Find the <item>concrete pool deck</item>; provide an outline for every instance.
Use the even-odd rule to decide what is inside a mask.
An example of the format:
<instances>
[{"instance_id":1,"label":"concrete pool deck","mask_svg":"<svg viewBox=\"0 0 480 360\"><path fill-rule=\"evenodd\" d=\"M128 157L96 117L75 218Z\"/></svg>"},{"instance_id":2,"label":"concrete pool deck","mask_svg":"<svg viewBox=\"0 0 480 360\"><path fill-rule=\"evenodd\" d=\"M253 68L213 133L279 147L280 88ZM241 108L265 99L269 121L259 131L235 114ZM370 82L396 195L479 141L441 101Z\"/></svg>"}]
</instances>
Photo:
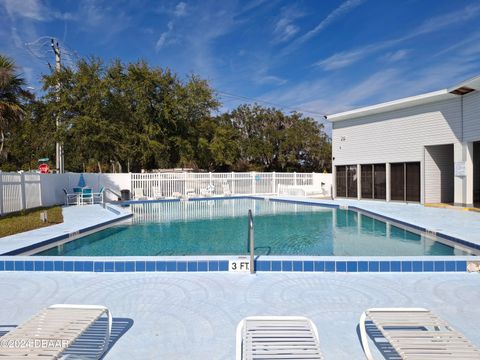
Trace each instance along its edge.
<instances>
[{"instance_id":1,"label":"concrete pool deck","mask_svg":"<svg viewBox=\"0 0 480 360\"><path fill-rule=\"evenodd\" d=\"M37 229L1 238L0 241L0 254L5 254L13 251L31 246L55 238L61 239L67 237L72 234L80 233L91 228L98 228L126 218L130 217L131 213L117 206L108 204L106 208L98 205L71 206L62 208L63 218L63 223Z\"/></svg>"},{"instance_id":2,"label":"concrete pool deck","mask_svg":"<svg viewBox=\"0 0 480 360\"><path fill-rule=\"evenodd\" d=\"M333 205L344 205L351 206L383 216L392 218L403 222L420 226L437 233L441 233L470 242L474 244L480 245L480 213L476 212L470 212L449 208L438 208L426 207L421 204L363 200L343 199L330 200L298 197L275 196L271 196L270 199L275 199Z\"/></svg>"},{"instance_id":3,"label":"concrete pool deck","mask_svg":"<svg viewBox=\"0 0 480 360\"><path fill-rule=\"evenodd\" d=\"M478 331L480 287L480 275L476 273L451 273L393 274L285 273L248 275L225 273L204 274L159 273L125 274L4 272L0 279L0 325L19 325L42 308L55 303L92 304L107 305L115 318L128 318L134 324L117 340L104 359L235 359L235 327L243 317L254 315L300 315L310 317L318 328L321 347L326 360L364 359L356 329L361 312L370 307L426 307L434 312L463 334L476 346L480 348L480 335ZM370 342L372 350L377 348Z\"/></svg>"}]
</instances>

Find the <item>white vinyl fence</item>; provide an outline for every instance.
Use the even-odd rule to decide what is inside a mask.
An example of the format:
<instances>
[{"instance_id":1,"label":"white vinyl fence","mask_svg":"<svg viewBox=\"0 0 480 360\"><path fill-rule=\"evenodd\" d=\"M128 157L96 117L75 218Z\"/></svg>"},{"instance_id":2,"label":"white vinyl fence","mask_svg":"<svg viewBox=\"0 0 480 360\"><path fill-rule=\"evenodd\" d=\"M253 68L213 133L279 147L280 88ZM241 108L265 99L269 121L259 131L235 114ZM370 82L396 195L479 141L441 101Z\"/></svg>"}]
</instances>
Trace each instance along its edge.
<instances>
[{"instance_id":1,"label":"white vinyl fence","mask_svg":"<svg viewBox=\"0 0 480 360\"><path fill-rule=\"evenodd\" d=\"M131 174L131 193L141 193L147 198L152 198L160 194L165 197L190 194L202 195L209 187L214 189L212 195L286 194L291 195L311 195L330 196L331 174L303 173L249 172L241 173L185 173L141 173Z\"/></svg>"},{"instance_id":2,"label":"white vinyl fence","mask_svg":"<svg viewBox=\"0 0 480 360\"><path fill-rule=\"evenodd\" d=\"M91 187L96 192L103 188L108 189L105 194L106 200L117 200L121 190L130 190L133 196L137 188L147 199L159 194L164 197L183 195L201 195L208 188L213 189L209 195L230 195L273 194L330 196L332 174L304 173L248 172L242 173L188 173L184 172L166 173L124 173L120 174L76 173L54 174L12 173L0 173L0 215L42 206L50 206L64 203L64 191L71 192L73 187L78 186L82 174L86 186Z\"/></svg>"},{"instance_id":3,"label":"white vinyl fence","mask_svg":"<svg viewBox=\"0 0 480 360\"><path fill-rule=\"evenodd\" d=\"M0 172L0 215L32 208L38 207L42 205L41 188L41 180L39 174L9 173L4 173Z\"/></svg>"}]
</instances>

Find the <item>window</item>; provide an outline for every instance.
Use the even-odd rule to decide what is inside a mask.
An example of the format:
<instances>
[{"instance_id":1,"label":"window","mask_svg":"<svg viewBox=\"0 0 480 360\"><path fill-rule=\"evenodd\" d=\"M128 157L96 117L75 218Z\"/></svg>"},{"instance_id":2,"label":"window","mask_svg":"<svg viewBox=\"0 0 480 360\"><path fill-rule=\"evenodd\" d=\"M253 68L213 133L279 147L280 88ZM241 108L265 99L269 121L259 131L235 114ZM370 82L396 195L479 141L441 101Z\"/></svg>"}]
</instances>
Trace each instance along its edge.
<instances>
[{"instance_id":1,"label":"window","mask_svg":"<svg viewBox=\"0 0 480 360\"><path fill-rule=\"evenodd\" d=\"M391 172L390 170L391 178L391 187L390 192L391 196L391 200L396 200L405 201L404 193L405 195L405 184L404 167L404 163L392 163L390 166Z\"/></svg>"},{"instance_id":2,"label":"window","mask_svg":"<svg viewBox=\"0 0 480 360\"><path fill-rule=\"evenodd\" d=\"M341 197L346 197L346 167L344 166L336 166L336 196Z\"/></svg>"},{"instance_id":3,"label":"window","mask_svg":"<svg viewBox=\"0 0 480 360\"><path fill-rule=\"evenodd\" d=\"M391 163L391 200L420 202L420 162L410 162L408 163Z\"/></svg>"},{"instance_id":4,"label":"window","mask_svg":"<svg viewBox=\"0 0 480 360\"><path fill-rule=\"evenodd\" d=\"M350 197L357 198L357 165L348 165L346 166L336 166L336 197Z\"/></svg>"},{"instance_id":5,"label":"window","mask_svg":"<svg viewBox=\"0 0 480 360\"><path fill-rule=\"evenodd\" d=\"M357 166L355 165L351 165L347 166L347 197L351 197L356 198L357 196Z\"/></svg>"},{"instance_id":6,"label":"window","mask_svg":"<svg viewBox=\"0 0 480 360\"><path fill-rule=\"evenodd\" d=\"M361 197L365 199L372 199L373 197L373 190L374 192L373 185L374 187L373 180L373 165L361 165Z\"/></svg>"},{"instance_id":7,"label":"window","mask_svg":"<svg viewBox=\"0 0 480 360\"><path fill-rule=\"evenodd\" d=\"M384 164L374 164L373 167L373 171L374 175L373 179L374 187L374 199L386 199L386 165Z\"/></svg>"},{"instance_id":8,"label":"window","mask_svg":"<svg viewBox=\"0 0 480 360\"><path fill-rule=\"evenodd\" d=\"M405 164L406 180L406 201L410 201L419 202L420 200L420 162L414 162Z\"/></svg>"}]
</instances>

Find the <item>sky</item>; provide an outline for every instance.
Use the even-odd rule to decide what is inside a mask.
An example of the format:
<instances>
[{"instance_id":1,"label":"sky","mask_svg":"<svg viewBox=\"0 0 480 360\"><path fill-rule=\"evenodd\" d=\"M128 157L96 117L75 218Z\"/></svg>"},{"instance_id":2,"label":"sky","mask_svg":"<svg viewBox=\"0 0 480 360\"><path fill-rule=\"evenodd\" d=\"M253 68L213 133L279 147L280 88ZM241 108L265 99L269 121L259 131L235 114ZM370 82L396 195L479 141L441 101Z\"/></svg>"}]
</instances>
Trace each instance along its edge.
<instances>
[{"instance_id":1,"label":"sky","mask_svg":"<svg viewBox=\"0 0 480 360\"><path fill-rule=\"evenodd\" d=\"M220 111L227 111L243 103L257 103L280 108L287 112L299 111L322 122L324 115L444 88L480 73L480 0L405 0L401 1L369 0L312 0L308 1L266 0L169 1L125 0L107 1L101 0L65 1L55 0L0 0L0 52L13 58L34 92L39 91L41 75L50 72L46 62L54 63L53 53L49 51L48 38L55 37L64 51L64 63L69 64L79 57L98 56L108 62L117 57L125 62L145 59L153 66L168 67L182 78L195 74L208 80L222 103Z\"/></svg>"}]
</instances>

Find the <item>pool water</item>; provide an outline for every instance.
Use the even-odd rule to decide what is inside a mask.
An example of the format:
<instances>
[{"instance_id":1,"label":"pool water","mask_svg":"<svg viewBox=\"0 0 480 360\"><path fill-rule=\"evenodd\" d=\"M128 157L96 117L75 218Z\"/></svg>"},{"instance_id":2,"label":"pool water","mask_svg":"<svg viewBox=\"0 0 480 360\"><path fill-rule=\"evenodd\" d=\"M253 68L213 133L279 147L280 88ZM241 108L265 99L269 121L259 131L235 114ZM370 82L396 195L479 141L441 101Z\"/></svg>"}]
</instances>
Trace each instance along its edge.
<instances>
[{"instance_id":1,"label":"pool water","mask_svg":"<svg viewBox=\"0 0 480 360\"><path fill-rule=\"evenodd\" d=\"M451 255L469 255L466 251L449 246L426 236L353 211L272 201L245 199L230 200L210 200L179 202L169 202L131 205L134 216L130 221L41 252L35 255L84 256L133 256L188 255L239 255L247 253L247 236L248 230L247 213L250 208L254 215L255 253L259 255L265 255L364 256Z\"/></svg>"}]
</instances>

